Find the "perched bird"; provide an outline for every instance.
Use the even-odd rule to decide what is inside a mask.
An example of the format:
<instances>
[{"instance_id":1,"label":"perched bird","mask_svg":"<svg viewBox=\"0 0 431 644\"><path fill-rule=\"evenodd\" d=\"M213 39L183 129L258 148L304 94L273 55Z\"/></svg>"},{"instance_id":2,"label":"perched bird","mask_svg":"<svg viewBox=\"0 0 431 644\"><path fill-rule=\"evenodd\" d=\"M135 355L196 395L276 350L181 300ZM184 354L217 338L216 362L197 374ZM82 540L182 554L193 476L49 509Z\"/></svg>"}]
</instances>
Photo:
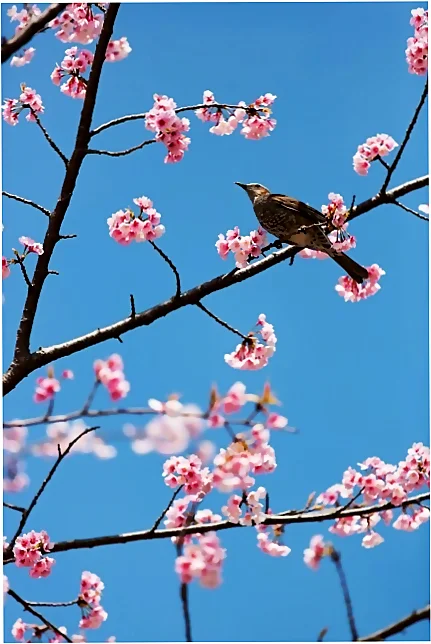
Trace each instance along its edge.
<instances>
[{"instance_id":1,"label":"perched bird","mask_svg":"<svg viewBox=\"0 0 431 644\"><path fill-rule=\"evenodd\" d=\"M268 232L276 237L282 242L296 246L326 253L354 280L360 284L368 277L368 271L350 257L340 251L335 250L325 231L325 226L318 226L329 222L324 215L312 207L291 197L279 194L271 194L267 188L257 183L243 184L236 181L236 184L245 190L253 204L254 211L261 226Z\"/></svg>"}]
</instances>

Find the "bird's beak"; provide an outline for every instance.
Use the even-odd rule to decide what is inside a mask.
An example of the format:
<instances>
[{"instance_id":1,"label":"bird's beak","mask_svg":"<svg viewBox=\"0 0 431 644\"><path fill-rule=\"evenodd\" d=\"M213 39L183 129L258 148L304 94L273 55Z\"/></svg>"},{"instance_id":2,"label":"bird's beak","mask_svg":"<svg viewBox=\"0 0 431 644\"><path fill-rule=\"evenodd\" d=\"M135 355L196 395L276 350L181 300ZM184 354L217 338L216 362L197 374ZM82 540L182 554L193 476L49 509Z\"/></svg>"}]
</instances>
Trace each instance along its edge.
<instances>
[{"instance_id":1,"label":"bird's beak","mask_svg":"<svg viewBox=\"0 0 431 644\"><path fill-rule=\"evenodd\" d=\"M244 189L245 190L247 190L247 184L244 184L239 182L235 182L235 185L237 185Z\"/></svg>"}]
</instances>

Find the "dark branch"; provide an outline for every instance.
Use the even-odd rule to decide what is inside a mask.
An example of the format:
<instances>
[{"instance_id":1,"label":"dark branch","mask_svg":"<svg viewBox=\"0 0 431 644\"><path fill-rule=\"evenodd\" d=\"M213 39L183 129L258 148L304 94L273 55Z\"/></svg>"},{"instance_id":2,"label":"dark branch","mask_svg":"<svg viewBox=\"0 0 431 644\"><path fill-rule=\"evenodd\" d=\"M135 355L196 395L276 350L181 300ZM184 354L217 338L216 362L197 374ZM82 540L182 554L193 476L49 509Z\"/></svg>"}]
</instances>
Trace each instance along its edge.
<instances>
[{"instance_id":1,"label":"dark branch","mask_svg":"<svg viewBox=\"0 0 431 644\"><path fill-rule=\"evenodd\" d=\"M347 614L351 635L352 641L357 641L358 637L358 633L354 617L353 608L345 574L341 561L341 556L339 552L334 549L331 554L331 559L335 565L340 582Z\"/></svg>"},{"instance_id":2,"label":"dark branch","mask_svg":"<svg viewBox=\"0 0 431 644\"><path fill-rule=\"evenodd\" d=\"M154 242L150 240L149 242L156 251L164 260L169 266L173 272L175 276L176 282L176 289L175 298L178 298L181 294L181 285L180 276L178 270L174 264L170 259Z\"/></svg>"},{"instance_id":3,"label":"dark branch","mask_svg":"<svg viewBox=\"0 0 431 644\"><path fill-rule=\"evenodd\" d=\"M360 642L365 642L382 641L400 632L418 622L424 620L430 620L430 605L424 606L424 608L414 611L408 616L368 636L359 639Z\"/></svg>"},{"instance_id":4,"label":"dark branch","mask_svg":"<svg viewBox=\"0 0 431 644\"><path fill-rule=\"evenodd\" d=\"M429 176L425 175L400 185L384 193L379 193L373 197L360 203L354 208L352 213L349 217L349 221L370 211L384 204L393 204L398 199L414 191L427 187L429 184Z\"/></svg>"},{"instance_id":5,"label":"dark branch","mask_svg":"<svg viewBox=\"0 0 431 644\"><path fill-rule=\"evenodd\" d=\"M249 340L249 338L233 327L214 314L208 309L200 302L195 305L203 311L220 325L242 338L245 341Z\"/></svg>"},{"instance_id":6,"label":"dark branch","mask_svg":"<svg viewBox=\"0 0 431 644\"><path fill-rule=\"evenodd\" d=\"M111 151L92 149L87 149L87 154L99 155L103 155L113 157L119 157L128 155L136 151L141 149L146 146L157 142L153 139L151 140L145 140L140 144L131 148L121 151Z\"/></svg>"},{"instance_id":7,"label":"dark branch","mask_svg":"<svg viewBox=\"0 0 431 644\"><path fill-rule=\"evenodd\" d=\"M414 114L411 122L407 129L403 142L402 142L393 162L389 168L389 169L381 190L381 193L385 193L393 174L395 171L416 124L421 110L425 102L428 92L428 81L426 81L424 89L417 107Z\"/></svg>"},{"instance_id":8,"label":"dark branch","mask_svg":"<svg viewBox=\"0 0 431 644\"><path fill-rule=\"evenodd\" d=\"M170 508L183 487L183 484L176 489L171 498L168 504L161 514L160 515L155 522L153 526L150 530L150 532L153 532L157 530L157 529L167 512Z\"/></svg>"},{"instance_id":9,"label":"dark branch","mask_svg":"<svg viewBox=\"0 0 431 644\"><path fill-rule=\"evenodd\" d=\"M38 126L41 130L45 138L50 146L56 153L61 159L67 168L69 160L60 149L50 136L46 129L41 122L39 117L37 113L30 107L30 110L35 119Z\"/></svg>"},{"instance_id":10,"label":"dark branch","mask_svg":"<svg viewBox=\"0 0 431 644\"><path fill-rule=\"evenodd\" d=\"M221 521L216 523L190 525L185 527L159 530L153 531L149 529L143 531L78 539L55 543L51 552L55 553L81 549L156 539L168 539L185 535L230 529L241 529L245 526L227 521ZM349 508L342 513L339 508L326 509L318 511L312 510L290 510L268 517L262 522L266 525L284 525L330 521L338 518L356 516L366 516L389 509L400 509L390 502L381 504ZM402 507L406 507L427 501L431 495L427 492L412 497L403 503ZM14 559L6 557L4 563L11 563Z\"/></svg>"},{"instance_id":11,"label":"dark branch","mask_svg":"<svg viewBox=\"0 0 431 644\"><path fill-rule=\"evenodd\" d=\"M32 201L17 195L12 194L5 191L2 191L2 195L6 197L31 206L36 209L40 211L44 214L49 217L51 212L47 209Z\"/></svg>"},{"instance_id":12,"label":"dark branch","mask_svg":"<svg viewBox=\"0 0 431 644\"><path fill-rule=\"evenodd\" d=\"M42 13L38 17L33 19L27 26L27 27L10 39L1 45L1 62L4 63L14 54L31 41L34 36L45 28L47 24L53 20L65 7L64 3L53 3Z\"/></svg>"},{"instance_id":13,"label":"dark branch","mask_svg":"<svg viewBox=\"0 0 431 644\"><path fill-rule=\"evenodd\" d=\"M26 512L26 508L3 501L3 507L17 511L21 513L22 513Z\"/></svg>"},{"instance_id":14,"label":"dark branch","mask_svg":"<svg viewBox=\"0 0 431 644\"><path fill-rule=\"evenodd\" d=\"M409 213L412 214L418 218L425 221L429 222L429 218L410 208L398 201L394 201L394 204Z\"/></svg>"},{"instance_id":15,"label":"dark branch","mask_svg":"<svg viewBox=\"0 0 431 644\"><path fill-rule=\"evenodd\" d=\"M72 642L72 640L57 627L50 622L42 615L38 612L25 600L19 596L16 592L9 588L8 593L16 601L23 606L24 610L30 613L37 618L49 629L58 634L62 638L68 642Z\"/></svg>"}]
</instances>

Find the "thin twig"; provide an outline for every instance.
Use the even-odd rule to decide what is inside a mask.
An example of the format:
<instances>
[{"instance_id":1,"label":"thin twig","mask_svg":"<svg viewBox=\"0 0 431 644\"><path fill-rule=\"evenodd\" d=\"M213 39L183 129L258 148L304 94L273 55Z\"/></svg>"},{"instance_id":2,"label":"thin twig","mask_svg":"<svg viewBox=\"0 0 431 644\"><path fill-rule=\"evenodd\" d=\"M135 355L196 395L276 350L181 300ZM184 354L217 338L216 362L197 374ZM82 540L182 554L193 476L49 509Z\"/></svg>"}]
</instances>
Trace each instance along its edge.
<instances>
[{"instance_id":1,"label":"thin twig","mask_svg":"<svg viewBox=\"0 0 431 644\"><path fill-rule=\"evenodd\" d=\"M112 151L93 149L88 149L86 154L99 155L103 155L113 157L119 157L128 155L136 151L141 149L146 146L158 142L154 139L150 140L145 140L140 144L131 148L121 151Z\"/></svg>"},{"instance_id":2,"label":"thin twig","mask_svg":"<svg viewBox=\"0 0 431 644\"><path fill-rule=\"evenodd\" d=\"M192 636L191 623L189 605L188 583L181 583L180 588L180 596L183 613L185 626L185 636L186 642L193 642Z\"/></svg>"},{"instance_id":3,"label":"thin twig","mask_svg":"<svg viewBox=\"0 0 431 644\"><path fill-rule=\"evenodd\" d=\"M422 220L429 222L429 218L410 208L406 206L400 202L396 200L393 203L402 209L411 214L412 214Z\"/></svg>"},{"instance_id":4,"label":"thin twig","mask_svg":"<svg viewBox=\"0 0 431 644\"><path fill-rule=\"evenodd\" d=\"M45 11L35 18L33 17L24 29L5 42L1 46L1 62L4 63L14 54L27 44L35 35L43 30L45 26L55 18L64 8L64 3L52 3Z\"/></svg>"},{"instance_id":5,"label":"thin twig","mask_svg":"<svg viewBox=\"0 0 431 644\"><path fill-rule=\"evenodd\" d=\"M403 631L410 626L422 620L430 620L430 604L421 609L413 611L410 615L388 626L365 637L357 639L360 642L365 642L382 641Z\"/></svg>"},{"instance_id":6,"label":"thin twig","mask_svg":"<svg viewBox=\"0 0 431 644\"><path fill-rule=\"evenodd\" d=\"M16 592L9 588L8 594L24 607L24 610L30 613L37 618L46 626L55 633L68 642L73 642L70 638L57 627L50 622L42 615L38 612L25 600L19 596Z\"/></svg>"},{"instance_id":7,"label":"thin twig","mask_svg":"<svg viewBox=\"0 0 431 644\"><path fill-rule=\"evenodd\" d=\"M21 513L24 513L26 510L26 508L3 501L3 507L17 511Z\"/></svg>"},{"instance_id":8,"label":"thin twig","mask_svg":"<svg viewBox=\"0 0 431 644\"><path fill-rule=\"evenodd\" d=\"M153 241L149 240L149 242L151 245L158 253L170 267L173 272L175 276L176 282L176 289L175 298L178 298L181 294L181 285L180 276L178 270L174 264L170 259Z\"/></svg>"},{"instance_id":9,"label":"thin twig","mask_svg":"<svg viewBox=\"0 0 431 644\"><path fill-rule=\"evenodd\" d=\"M393 204L394 201L414 191L427 187L429 184L429 176L427 175L422 176L404 183L384 193L381 192L355 206L352 213L348 215L350 221L366 213L371 211L380 206L386 204Z\"/></svg>"},{"instance_id":10,"label":"thin twig","mask_svg":"<svg viewBox=\"0 0 431 644\"><path fill-rule=\"evenodd\" d=\"M71 441L64 451L62 453L59 445L59 455L56 461L50 470L47 476L36 493L27 509L23 513L18 527L10 543L9 543L6 553L11 554L17 538L19 537L23 530L31 513L48 484L54 475L61 462L67 455L75 444L85 435L99 428L100 427L90 427L92 428L87 428Z\"/></svg>"},{"instance_id":11,"label":"thin twig","mask_svg":"<svg viewBox=\"0 0 431 644\"><path fill-rule=\"evenodd\" d=\"M119 544L157 539L166 539L177 538L184 535L214 531L222 531L228 529L241 529L245 526L227 521L221 521L216 523L191 525L186 527L154 530L149 529L142 531L78 539L55 543L51 551L52 553ZM369 506L350 508L343 512L338 508L327 509L316 511L290 510L274 515L267 516L263 522L264 525L286 525L308 523L315 523L325 521L332 521L338 518L345 518L355 516L365 516L391 509L400 509L391 502ZM408 507L429 500L430 493L426 492L409 498L403 503L402 507ZM11 563L15 559L5 556L4 564Z\"/></svg>"},{"instance_id":12,"label":"thin twig","mask_svg":"<svg viewBox=\"0 0 431 644\"><path fill-rule=\"evenodd\" d=\"M242 338L244 341L248 341L250 338L246 336L236 329L230 325L214 314L208 309L200 302L196 302L196 306L206 313L207 315L213 319L219 324L230 331Z\"/></svg>"},{"instance_id":13,"label":"thin twig","mask_svg":"<svg viewBox=\"0 0 431 644\"><path fill-rule=\"evenodd\" d=\"M397 167L406 146L409 140L417 121L421 110L425 102L428 92L428 81L426 81L425 86L418 104L412 119L407 129L403 142L402 142L393 162L389 168L384 182L381 189L381 193L385 193L387 188L389 185L392 176Z\"/></svg>"},{"instance_id":14,"label":"thin twig","mask_svg":"<svg viewBox=\"0 0 431 644\"><path fill-rule=\"evenodd\" d=\"M167 512L170 508L178 495L183 488L183 484L176 489L171 498L167 506L156 520L153 526L150 530L150 533L152 530L152 532L156 531Z\"/></svg>"},{"instance_id":15,"label":"thin twig","mask_svg":"<svg viewBox=\"0 0 431 644\"><path fill-rule=\"evenodd\" d=\"M30 601L26 602L29 606L44 607L67 607L72 606L77 604L79 600L75 599L70 601L64 602L36 602Z\"/></svg>"},{"instance_id":16,"label":"thin twig","mask_svg":"<svg viewBox=\"0 0 431 644\"><path fill-rule=\"evenodd\" d=\"M25 282L28 288L31 289L33 285L32 284L30 280L26 269L24 264L24 260L20 254L16 251L14 251L15 256L16 258L15 262L19 264Z\"/></svg>"},{"instance_id":17,"label":"thin twig","mask_svg":"<svg viewBox=\"0 0 431 644\"><path fill-rule=\"evenodd\" d=\"M136 315L136 311L134 298L133 294L130 294L130 298L131 312L130 316L133 320L134 319Z\"/></svg>"},{"instance_id":18,"label":"thin twig","mask_svg":"<svg viewBox=\"0 0 431 644\"><path fill-rule=\"evenodd\" d=\"M93 385L89 395L87 399L79 413L79 417L89 416L89 411L94 398L100 384L100 381L96 379ZM46 420L45 422L51 422L50 420Z\"/></svg>"},{"instance_id":19,"label":"thin twig","mask_svg":"<svg viewBox=\"0 0 431 644\"><path fill-rule=\"evenodd\" d=\"M37 124L41 130L45 138L50 146L57 154L61 159L67 168L69 160L60 149L50 136L46 129L41 122L39 117L37 113L27 104L31 112L34 117Z\"/></svg>"},{"instance_id":20,"label":"thin twig","mask_svg":"<svg viewBox=\"0 0 431 644\"><path fill-rule=\"evenodd\" d=\"M2 195L6 197L31 206L44 214L49 217L50 215L50 211L42 206L41 206L33 201L20 196L9 193L5 191L2 191Z\"/></svg>"},{"instance_id":21,"label":"thin twig","mask_svg":"<svg viewBox=\"0 0 431 644\"><path fill-rule=\"evenodd\" d=\"M356 626L353 610L353 607L350 595L344 570L341 561L341 556L339 552L334 549L331 554L331 559L334 563L338 574L343 594L344 601L346 608L352 641L357 641L358 637L358 632Z\"/></svg>"}]
</instances>

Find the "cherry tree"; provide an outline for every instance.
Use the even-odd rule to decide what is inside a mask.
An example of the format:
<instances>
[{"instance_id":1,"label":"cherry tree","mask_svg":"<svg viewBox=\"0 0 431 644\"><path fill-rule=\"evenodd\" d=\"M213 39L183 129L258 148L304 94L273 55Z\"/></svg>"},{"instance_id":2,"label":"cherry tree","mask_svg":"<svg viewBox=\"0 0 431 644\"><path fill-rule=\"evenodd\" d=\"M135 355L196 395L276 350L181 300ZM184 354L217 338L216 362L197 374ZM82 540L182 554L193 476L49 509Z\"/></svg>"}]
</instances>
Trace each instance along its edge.
<instances>
[{"instance_id":1,"label":"cherry tree","mask_svg":"<svg viewBox=\"0 0 431 644\"><path fill-rule=\"evenodd\" d=\"M19 237L17 249L2 248L3 281L17 273L26 285L26 296L18 324L12 360L3 377L4 396L17 389L29 376L34 382L33 402L43 410L32 417L4 421L4 509L17 516L15 532L4 536L4 597L17 613L12 632L15 641L85 642L109 617L103 603L103 573L93 571L90 557L87 569L76 572L76 595L69 598L47 598L43 603L24 596L8 580L8 567L24 568L19 573L37 580L56 574L56 560L71 551L153 540L171 541L175 549L171 564L177 575L186 642L193 639L193 614L190 587L198 584L214 594L222 583L228 550L222 540L227 530L253 530L262 557L299 557L316 575L322 566L332 565L341 589L352 642L388 639L420 620L429 619L429 604L374 632L361 637L341 552L341 537L353 536L359 549L383 548L385 528L413 533L429 520L430 449L419 441L406 445L403 459L390 464L374 454L356 464L345 463L345 472L334 472L333 483L327 490L303 490L304 506L296 509L272 507L270 500L271 476L278 464L272 436L280 432L287 441L295 431L280 411L274 385L267 383L261 391L248 390L236 371L259 371L267 367L282 342L265 311L255 315L250 305L250 327L240 330L208 308L206 298L269 270L276 264L328 259L324 253L271 241L263 228L241 231L234 219L228 232L217 231L210 251L226 262L227 271L185 290L181 272L163 245L170 227L152 199L148 180L148 195L129 195L132 204L106 216L106 235L127 250L140 243L144 252L154 252L173 275L172 296L140 311L135 295L124 292L130 308L122 319L52 345L35 348L32 339L44 290L54 274L57 254L77 236L65 232L72 199L88 157L123 157L148 147L163 146L165 164L177 164L193 151L189 148L195 127L207 127L208 135L242 137L258 147L260 139L277 135L277 97L256 78L256 95L239 101L204 88L202 98L192 105L178 106L173 96L157 94L145 112L121 115L105 123L96 123L94 112L105 65L116 63L119 75L123 60L133 55L133 44L117 28L117 16L126 9L117 3L53 4L42 11L38 6L10 7L8 12L15 34L2 40L2 63L17 67L37 64L38 46L49 48L49 39L55 37L66 47L62 61L52 61L51 80L63 101L75 99L80 107L73 152L65 154L44 125L44 112L53 109L35 89L22 83L13 97L5 97L2 108L5 127L23 127L23 119L38 130L63 168L55 206L51 209L27 196L3 191L5 213L9 199L19 202L47 217L44 238ZM139 531L76 538L72 533L64 542L33 523L33 510L44 502L46 488L53 488L58 470L67 470L67 457L83 453L107 460L116 457L115 439L103 433L103 420L109 417L125 418L122 437L141 458L154 451L164 456L160 474L166 486L166 505ZM174 392L165 401L152 398L148 388L145 407L128 407L125 400L131 388L120 347L129 331L152 325L185 307L196 308L235 337L223 358L235 377L229 389L220 392L208 373L208 395L205 404L183 403ZM429 204L418 202L416 210L402 203L405 196L428 186L428 175L397 184L397 172L427 99L428 11L419 7L410 13L411 36L406 44L406 72L417 76L419 96L401 140L393 134L371 132L346 161L362 178L383 166L383 180L377 193L362 201L328 190L328 201L322 205L323 227L335 249L349 252L362 244L349 227L354 220L386 204L405 211L407 215L428 222ZM80 376L65 365L68 357L96 346L99 357L91 365L94 385L75 410L59 414L54 408L63 389ZM361 302L378 294L391 277L376 257L366 268L369 276L361 285L344 274L333 287L341 306L363 306ZM106 150L98 147L99 134L116 131L129 121L141 121L147 132L143 141L123 150ZM315 523L315 534L299 553L290 548L286 527ZM52 459L41 482L26 475L25 460ZM45 609L67 607L67 626L45 615ZM31 503L22 507L12 496L31 489ZM46 427L44 440L33 440L32 427ZM212 429L224 437L220 448L209 437ZM134 416L146 420L141 430L127 420ZM118 351L110 352L103 344L109 340L118 341ZM316 637L322 642L330 623ZM175 344L176 338L160 339Z\"/></svg>"}]
</instances>

